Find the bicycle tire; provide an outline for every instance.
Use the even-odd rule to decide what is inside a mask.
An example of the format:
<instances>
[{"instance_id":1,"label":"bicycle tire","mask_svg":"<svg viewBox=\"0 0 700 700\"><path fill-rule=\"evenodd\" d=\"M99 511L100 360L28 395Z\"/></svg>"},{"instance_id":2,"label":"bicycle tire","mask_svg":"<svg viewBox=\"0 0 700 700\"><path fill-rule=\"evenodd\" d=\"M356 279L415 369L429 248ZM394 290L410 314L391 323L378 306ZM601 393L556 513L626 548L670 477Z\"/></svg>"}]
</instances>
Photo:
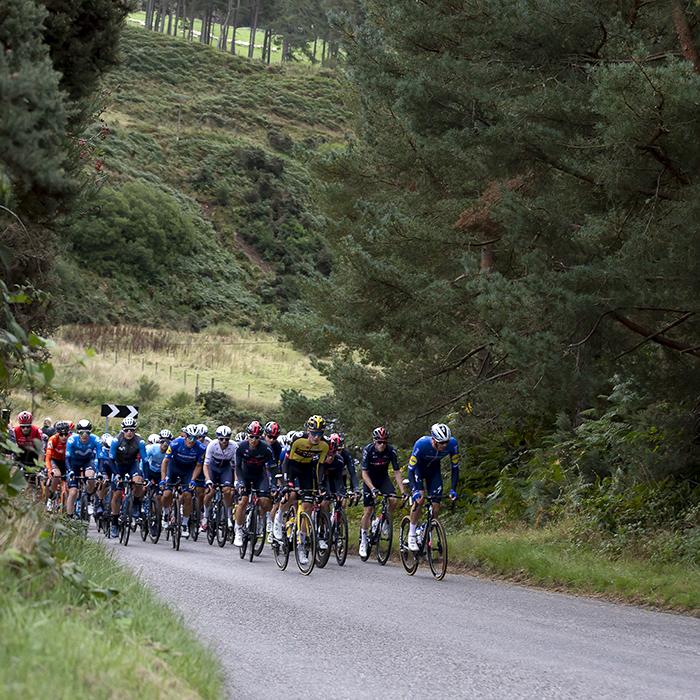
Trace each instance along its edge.
<instances>
[{"instance_id":1,"label":"bicycle tire","mask_svg":"<svg viewBox=\"0 0 700 700\"><path fill-rule=\"evenodd\" d=\"M410 517L407 515L402 518L400 529L400 536L399 545L402 564L405 570L408 575L413 575L417 569L418 565L418 558L417 553L411 551L408 547L408 535L410 531Z\"/></svg>"},{"instance_id":2,"label":"bicycle tire","mask_svg":"<svg viewBox=\"0 0 700 700\"><path fill-rule=\"evenodd\" d=\"M224 547L228 539L228 520L227 509L223 499L220 499L217 504L216 510L215 523L217 544L220 548Z\"/></svg>"},{"instance_id":3,"label":"bicycle tire","mask_svg":"<svg viewBox=\"0 0 700 700\"><path fill-rule=\"evenodd\" d=\"M258 537L257 531L258 509L257 504L254 504L250 512L250 517L246 520L246 524L249 534L249 546L250 544L249 560L252 562L254 558Z\"/></svg>"},{"instance_id":4,"label":"bicycle tire","mask_svg":"<svg viewBox=\"0 0 700 700\"><path fill-rule=\"evenodd\" d=\"M81 521L86 521L89 525L90 516L88 510L88 497L86 493L83 493L79 500L79 505L80 511L79 516Z\"/></svg>"},{"instance_id":5,"label":"bicycle tire","mask_svg":"<svg viewBox=\"0 0 700 700\"><path fill-rule=\"evenodd\" d=\"M155 496L151 495L148 500L147 513L149 535L153 544L157 544L162 533L162 526L161 515L158 508L158 503Z\"/></svg>"},{"instance_id":6,"label":"bicycle tire","mask_svg":"<svg viewBox=\"0 0 700 700\"><path fill-rule=\"evenodd\" d=\"M249 537L248 534L248 524L250 517L250 512L252 507L250 502L245 511L244 516L244 520L242 528L242 534L243 544L239 548L239 555L241 559L244 559L246 555Z\"/></svg>"},{"instance_id":7,"label":"bicycle tire","mask_svg":"<svg viewBox=\"0 0 700 700\"><path fill-rule=\"evenodd\" d=\"M391 551L393 536L393 518L388 512L380 516L377 534L376 551L377 559L380 565L385 565L389 558ZM385 525L388 526L388 534L384 534Z\"/></svg>"},{"instance_id":8,"label":"bicycle tire","mask_svg":"<svg viewBox=\"0 0 700 700\"><path fill-rule=\"evenodd\" d=\"M428 534L427 549L427 558L433 575L436 580L443 580L447 569L448 557L446 534L443 526L438 519L432 519L430 525L430 530Z\"/></svg>"},{"instance_id":9,"label":"bicycle tire","mask_svg":"<svg viewBox=\"0 0 700 700\"><path fill-rule=\"evenodd\" d=\"M148 508L148 499L142 506L140 526L140 532L142 540L145 542L149 535L149 519L147 516L146 510L144 510Z\"/></svg>"},{"instance_id":10,"label":"bicycle tire","mask_svg":"<svg viewBox=\"0 0 700 700\"><path fill-rule=\"evenodd\" d=\"M297 516L298 520L295 526L294 547L296 563L299 570L303 575L309 575L313 570L315 564L316 548L314 525L308 513L302 511ZM301 563L301 551L306 555L306 559L305 563Z\"/></svg>"},{"instance_id":11,"label":"bicycle tire","mask_svg":"<svg viewBox=\"0 0 700 700\"><path fill-rule=\"evenodd\" d=\"M181 506L179 497L175 497L172 503L172 545L175 550L179 552L180 546L182 521Z\"/></svg>"},{"instance_id":12,"label":"bicycle tire","mask_svg":"<svg viewBox=\"0 0 700 700\"><path fill-rule=\"evenodd\" d=\"M207 526L206 534L206 538L209 545L213 545L214 541L217 537L218 525L217 517L220 500L214 500L210 509L210 515Z\"/></svg>"},{"instance_id":13,"label":"bicycle tire","mask_svg":"<svg viewBox=\"0 0 700 700\"><path fill-rule=\"evenodd\" d=\"M315 532L316 544L316 565L320 568L324 568L328 562L331 552L332 547L331 536L331 525L330 518L327 512L319 509L316 514L316 528ZM325 543L325 550L320 544Z\"/></svg>"},{"instance_id":14,"label":"bicycle tire","mask_svg":"<svg viewBox=\"0 0 700 700\"><path fill-rule=\"evenodd\" d=\"M347 518L345 513L342 509L336 512L336 521L334 529L333 546L336 559L339 566L343 566L347 558L349 536Z\"/></svg>"},{"instance_id":15,"label":"bicycle tire","mask_svg":"<svg viewBox=\"0 0 700 700\"><path fill-rule=\"evenodd\" d=\"M192 539L195 543L197 541L200 533L201 521L201 513L199 509L199 504L197 496L193 492L192 499L192 506L191 515L188 524L188 528Z\"/></svg>"},{"instance_id":16,"label":"bicycle tire","mask_svg":"<svg viewBox=\"0 0 700 700\"><path fill-rule=\"evenodd\" d=\"M65 515L67 512L67 504L68 494L66 489L62 488L60 499L58 503L58 515Z\"/></svg>"},{"instance_id":17,"label":"bicycle tire","mask_svg":"<svg viewBox=\"0 0 700 700\"><path fill-rule=\"evenodd\" d=\"M287 566L289 558L289 544L285 534L282 540L273 539L271 546L276 565L280 571L284 571Z\"/></svg>"},{"instance_id":18,"label":"bicycle tire","mask_svg":"<svg viewBox=\"0 0 700 700\"><path fill-rule=\"evenodd\" d=\"M257 541L255 547L255 556L260 556L264 548L266 541L266 534L263 526L263 533L257 532ZM264 523L264 521L260 514L258 514L257 519L257 525L260 529L260 523Z\"/></svg>"},{"instance_id":19,"label":"bicycle tire","mask_svg":"<svg viewBox=\"0 0 700 700\"><path fill-rule=\"evenodd\" d=\"M133 496L129 495L122 503L122 518L123 516L122 525L124 534L123 535L123 541L120 537L120 540L124 546L128 546L132 525Z\"/></svg>"}]
</instances>

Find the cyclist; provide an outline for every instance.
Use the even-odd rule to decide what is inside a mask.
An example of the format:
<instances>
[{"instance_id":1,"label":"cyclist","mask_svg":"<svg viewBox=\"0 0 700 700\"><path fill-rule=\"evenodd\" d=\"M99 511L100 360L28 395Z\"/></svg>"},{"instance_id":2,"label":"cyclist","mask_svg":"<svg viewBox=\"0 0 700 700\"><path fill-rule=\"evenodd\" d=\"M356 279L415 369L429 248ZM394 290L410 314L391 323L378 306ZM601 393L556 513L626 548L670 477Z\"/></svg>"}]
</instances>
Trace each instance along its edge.
<instances>
[{"instance_id":1,"label":"cyclist","mask_svg":"<svg viewBox=\"0 0 700 700\"><path fill-rule=\"evenodd\" d=\"M75 516L75 505L78 494L78 477L83 476L88 477L85 489L91 501L96 489L95 478L95 465L100 449L101 442L92 432L92 423L86 419L81 419L77 425L77 434L71 435L66 443L65 464L66 464L68 493L67 510L69 516Z\"/></svg>"},{"instance_id":2,"label":"cyclist","mask_svg":"<svg viewBox=\"0 0 700 700\"><path fill-rule=\"evenodd\" d=\"M440 465L443 458L450 454L451 468L451 489L449 495L451 500L457 500L456 488L459 475L459 463L458 444L447 425L437 423L432 426L430 435L419 438L414 445L408 467L408 476L415 508L411 509L408 546L411 551L419 551L419 546L416 536L416 528L426 493L433 504L433 515L438 517L443 488L443 484Z\"/></svg>"},{"instance_id":3,"label":"cyclist","mask_svg":"<svg viewBox=\"0 0 700 700\"><path fill-rule=\"evenodd\" d=\"M144 465L147 459L145 440L136 431L138 426L136 420L131 417L127 417L122 420L120 433L111 441L109 456L113 469L112 483L110 488L111 498L112 523L110 537L118 537L118 519L122 501L122 492L117 487L118 477L124 478L130 476L134 484L133 492L134 498L133 513L134 517L139 517L141 500L143 493L143 474L139 461Z\"/></svg>"},{"instance_id":4,"label":"cyclist","mask_svg":"<svg viewBox=\"0 0 700 700\"><path fill-rule=\"evenodd\" d=\"M313 508L313 496L311 492L319 482L318 475L318 470L323 464L329 449L329 442L324 438L323 434L326 424L322 416L313 414L305 423L305 432L295 432L282 466L283 478L290 488L296 487L309 492L303 497L302 508L310 515ZM275 518L273 527L275 539L281 540L283 535L282 528L282 514L288 510L297 498L296 492L292 491L282 502ZM300 561L302 565L306 564L304 552L302 550Z\"/></svg>"},{"instance_id":5,"label":"cyclist","mask_svg":"<svg viewBox=\"0 0 700 700\"><path fill-rule=\"evenodd\" d=\"M107 496L109 486L113 471L112 464L109 457L109 452L112 440L111 434L106 433L101 436L100 441L101 442L97 457L97 463L96 476L101 477L97 490L97 500L95 512L100 515L104 510L104 502Z\"/></svg>"},{"instance_id":6,"label":"cyclist","mask_svg":"<svg viewBox=\"0 0 700 700\"><path fill-rule=\"evenodd\" d=\"M162 491L159 485L161 480L162 463L165 457L168 447L173 439L173 435L169 429L163 429L158 435L158 443L147 446L146 451L147 455L147 459L144 471L144 476L147 482L149 481L156 485L155 495L159 518L162 498Z\"/></svg>"},{"instance_id":7,"label":"cyclist","mask_svg":"<svg viewBox=\"0 0 700 700\"><path fill-rule=\"evenodd\" d=\"M204 470L202 469L195 481L195 491L197 498L198 514L201 514L203 506L203 502L205 495L205 481ZM208 436L208 425L201 423L196 425L197 433L197 440L204 445L205 450L212 441Z\"/></svg>"},{"instance_id":8,"label":"cyclist","mask_svg":"<svg viewBox=\"0 0 700 700\"><path fill-rule=\"evenodd\" d=\"M373 441L364 448L362 456L363 498L364 511L361 521L361 538L359 553L362 558L367 558L367 534L370 526L375 499L381 492L385 497L389 496L388 512L392 514L398 504L396 492L389 476L388 469L389 465L393 465L394 477L402 496L406 496L396 450L388 441L388 433L384 427L378 427L373 432Z\"/></svg>"},{"instance_id":9,"label":"cyclist","mask_svg":"<svg viewBox=\"0 0 700 700\"><path fill-rule=\"evenodd\" d=\"M21 451L16 457L29 484L33 486L38 486L37 474L33 471L27 471L26 467L35 467L37 462L42 463L44 459L44 435L38 426L33 425L33 415L28 411L21 411L17 416L18 425L11 429L14 441Z\"/></svg>"},{"instance_id":10,"label":"cyclist","mask_svg":"<svg viewBox=\"0 0 700 700\"><path fill-rule=\"evenodd\" d=\"M192 507L192 493L195 487L195 479L201 471L206 450L202 442L197 440L198 430L195 424L190 424L185 427L186 436L177 438L171 442L167 450L161 466L161 477L160 488L164 489L162 499L162 511L165 524L170 517L170 508L173 497L172 484L183 483L183 501L182 536L189 538L188 525Z\"/></svg>"},{"instance_id":11,"label":"cyclist","mask_svg":"<svg viewBox=\"0 0 700 700\"><path fill-rule=\"evenodd\" d=\"M270 486L272 496L281 484L281 479L274 479L275 475L279 472L280 458L282 452L283 444L277 439L280 435L280 427L275 421L269 421L264 428L264 440L272 448L275 459L273 464L269 466ZM276 500L267 514L266 529L268 542L271 541L273 519L280 504Z\"/></svg>"},{"instance_id":12,"label":"cyclist","mask_svg":"<svg viewBox=\"0 0 700 700\"><path fill-rule=\"evenodd\" d=\"M269 486L269 465L273 465L275 461L274 452L268 443L262 440L264 429L258 421L253 421L247 426L246 433L247 439L242 441L237 445L235 458L236 472L236 479L238 483L240 498L236 511L234 537L234 546L241 546L243 542L242 527L251 489L257 490L259 495L258 505L261 517L265 517L271 506Z\"/></svg>"},{"instance_id":13,"label":"cyclist","mask_svg":"<svg viewBox=\"0 0 700 700\"><path fill-rule=\"evenodd\" d=\"M203 532L207 529L211 505L214 495L213 485L220 483L223 487L223 499L227 509L227 517L231 523L233 504L233 493L232 486L234 481L233 472L233 465L236 453L236 443L231 441L232 429L228 426L222 425L217 428L216 433L217 440L211 440L205 452L203 467L205 482L207 489L204 499L204 515L201 526Z\"/></svg>"},{"instance_id":14,"label":"cyclist","mask_svg":"<svg viewBox=\"0 0 700 700\"><path fill-rule=\"evenodd\" d=\"M338 433L331 434L331 441L335 435L336 436L340 445L339 455L343 460L345 467L345 471L343 475L343 486L345 486L345 474L348 474L350 478L350 490L355 493L356 496L359 500L359 482L355 466L355 461L352 455L344 446L344 438Z\"/></svg>"},{"instance_id":15,"label":"cyclist","mask_svg":"<svg viewBox=\"0 0 700 700\"><path fill-rule=\"evenodd\" d=\"M69 422L65 421L57 421L55 427L57 432L48 439L46 450L45 460L47 475L47 489L45 494L47 498L47 502L46 507L49 512L53 509L52 501L60 485L61 478L66 476L65 454L66 452L66 445L70 432Z\"/></svg>"}]
</instances>

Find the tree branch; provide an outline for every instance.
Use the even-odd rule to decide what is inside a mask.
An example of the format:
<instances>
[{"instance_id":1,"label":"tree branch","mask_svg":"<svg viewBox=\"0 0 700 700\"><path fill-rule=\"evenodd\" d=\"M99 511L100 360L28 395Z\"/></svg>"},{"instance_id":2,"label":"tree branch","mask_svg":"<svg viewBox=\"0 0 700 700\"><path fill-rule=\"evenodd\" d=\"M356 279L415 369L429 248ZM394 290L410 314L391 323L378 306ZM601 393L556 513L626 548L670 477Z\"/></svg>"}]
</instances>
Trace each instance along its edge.
<instances>
[{"instance_id":1,"label":"tree branch","mask_svg":"<svg viewBox=\"0 0 700 700\"><path fill-rule=\"evenodd\" d=\"M700 352L688 344L665 337L661 334L676 325L686 320L695 313L689 312L679 319L678 319L657 332L651 332L616 312L611 310L610 315L623 325L639 335L644 336L644 340L639 343L632 349L614 358L615 360L631 352L647 342L651 341L676 351L700 357Z\"/></svg>"},{"instance_id":2,"label":"tree branch","mask_svg":"<svg viewBox=\"0 0 700 700\"><path fill-rule=\"evenodd\" d=\"M684 57L693 65L693 69L696 74L700 74L700 56L697 48L693 40L692 32L687 19L684 8L680 0L670 0L670 4L672 8L674 21Z\"/></svg>"}]
</instances>

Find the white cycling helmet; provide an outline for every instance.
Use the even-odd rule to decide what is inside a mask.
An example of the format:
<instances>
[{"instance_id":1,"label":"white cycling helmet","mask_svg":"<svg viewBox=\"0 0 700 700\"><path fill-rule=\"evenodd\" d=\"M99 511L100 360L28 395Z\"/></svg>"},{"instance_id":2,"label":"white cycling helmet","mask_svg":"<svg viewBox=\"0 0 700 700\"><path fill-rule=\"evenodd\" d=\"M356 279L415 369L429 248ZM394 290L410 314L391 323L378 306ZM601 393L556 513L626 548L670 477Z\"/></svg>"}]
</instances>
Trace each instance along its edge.
<instances>
[{"instance_id":1,"label":"white cycling helmet","mask_svg":"<svg viewBox=\"0 0 700 700\"><path fill-rule=\"evenodd\" d=\"M207 436L208 432L208 426L202 423L197 425L198 434L197 437L203 437Z\"/></svg>"},{"instance_id":2,"label":"white cycling helmet","mask_svg":"<svg viewBox=\"0 0 700 700\"><path fill-rule=\"evenodd\" d=\"M185 436L187 437L196 439L198 436L198 426L194 424L189 424L184 428Z\"/></svg>"},{"instance_id":3,"label":"white cycling helmet","mask_svg":"<svg viewBox=\"0 0 700 700\"><path fill-rule=\"evenodd\" d=\"M220 425L216 430L216 434L217 438L230 438L232 434L232 431L230 427L225 425Z\"/></svg>"},{"instance_id":4,"label":"white cycling helmet","mask_svg":"<svg viewBox=\"0 0 700 700\"><path fill-rule=\"evenodd\" d=\"M240 432L235 435L234 441L236 442L240 442L246 439L246 435L244 432Z\"/></svg>"},{"instance_id":5,"label":"white cycling helmet","mask_svg":"<svg viewBox=\"0 0 700 700\"><path fill-rule=\"evenodd\" d=\"M112 435L108 433L104 433L101 437L101 441L103 445L109 447L112 441Z\"/></svg>"},{"instance_id":6,"label":"white cycling helmet","mask_svg":"<svg viewBox=\"0 0 700 700\"><path fill-rule=\"evenodd\" d=\"M172 432L168 429L163 429L159 434L158 439L159 437L159 441L162 440L173 440L173 436Z\"/></svg>"},{"instance_id":7,"label":"white cycling helmet","mask_svg":"<svg viewBox=\"0 0 700 700\"><path fill-rule=\"evenodd\" d=\"M158 435L154 433L149 435L147 441L148 444L155 444L159 442L159 437Z\"/></svg>"},{"instance_id":8,"label":"white cycling helmet","mask_svg":"<svg viewBox=\"0 0 700 700\"><path fill-rule=\"evenodd\" d=\"M431 435L433 439L437 442L445 442L449 441L451 437L451 433L450 428L446 425L441 423L437 423L431 426Z\"/></svg>"}]
</instances>

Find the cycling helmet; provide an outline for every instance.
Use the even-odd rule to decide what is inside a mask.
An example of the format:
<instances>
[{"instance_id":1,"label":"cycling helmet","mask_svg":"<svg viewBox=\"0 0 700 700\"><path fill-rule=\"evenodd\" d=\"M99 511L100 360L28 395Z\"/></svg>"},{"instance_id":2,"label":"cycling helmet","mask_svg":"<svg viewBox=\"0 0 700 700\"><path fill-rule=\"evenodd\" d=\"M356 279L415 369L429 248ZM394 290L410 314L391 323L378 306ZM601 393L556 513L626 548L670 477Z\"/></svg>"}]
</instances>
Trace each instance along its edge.
<instances>
[{"instance_id":1,"label":"cycling helmet","mask_svg":"<svg viewBox=\"0 0 700 700\"><path fill-rule=\"evenodd\" d=\"M73 432L75 428L74 424L72 421L68 421L70 431Z\"/></svg>"},{"instance_id":2,"label":"cycling helmet","mask_svg":"<svg viewBox=\"0 0 700 700\"><path fill-rule=\"evenodd\" d=\"M270 421L265 425L264 430L266 436L273 438L277 438L280 433L280 429L278 424L274 421Z\"/></svg>"},{"instance_id":3,"label":"cycling helmet","mask_svg":"<svg viewBox=\"0 0 700 700\"><path fill-rule=\"evenodd\" d=\"M431 435L433 439L437 442L445 442L449 441L451 437L451 433L450 428L446 425L441 423L437 423L431 426Z\"/></svg>"},{"instance_id":4,"label":"cycling helmet","mask_svg":"<svg viewBox=\"0 0 700 700\"><path fill-rule=\"evenodd\" d=\"M377 427L373 432L372 436L373 440L378 441L388 441L388 433L384 427Z\"/></svg>"},{"instance_id":5,"label":"cycling helmet","mask_svg":"<svg viewBox=\"0 0 700 700\"><path fill-rule=\"evenodd\" d=\"M69 423L66 421L57 421L54 426L56 430L57 433L65 433L69 432L70 428Z\"/></svg>"},{"instance_id":6,"label":"cycling helmet","mask_svg":"<svg viewBox=\"0 0 700 700\"><path fill-rule=\"evenodd\" d=\"M184 429L185 435L187 438L191 438L196 439L198 436L198 426L194 424L188 424Z\"/></svg>"},{"instance_id":7,"label":"cycling helmet","mask_svg":"<svg viewBox=\"0 0 700 700\"><path fill-rule=\"evenodd\" d=\"M246 431L247 435L251 437L256 437L261 438L263 433L263 428L261 424L257 421L253 421L247 426Z\"/></svg>"},{"instance_id":8,"label":"cycling helmet","mask_svg":"<svg viewBox=\"0 0 700 700\"><path fill-rule=\"evenodd\" d=\"M112 438L111 434L107 433L104 433L101 437L101 441L104 446L109 446L111 443L113 438Z\"/></svg>"},{"instance_id":9,"label":"cycling helmet","mask_svg":"<svg viewBox=\"0 0 700 700\"><path fill-rule=\"evenodd\" d=\"M32 425L33 417L30 411L23 411L18 414L17 420L20 425Z\"/></svg>"},{"instance_id":10,"label":"cycling helmet","mask_svg":"<svg viewBox=\"0 0 700 700\"><path fill-rule=\"evenodd\" d=\"M216 434L217 438L225 438L230 439L231 435L232 435L232 431L230 427L225 425L220 425L216 430Z\"/></svg>"},{"instance_id":11,"label":"cycling helmet","mask_svg":"<svg viewBox=\"0 0 700 700\"><path fill-rule=\"evenodd\" d=\"M341 435L337 433L333 433L331 436L331 440L335 437L337 438L340 448L344 448L344 439Z\"/></svg>"},{"instance_id":12,"label":"cycling helmet","mask_svg":"<svg viewBox=\"0 0 700 700\"><path fill-rule=\"evenodd\" d=\"M159 434L158 436L159 440L171 440L173 439L173 435L170 430L167 429L163 429Z\"/></svg>"},{"instance_id":13,"label":"cycling helmet","mask_svg":"<svg viewBox=\"0 0 700 700\"><path fill-rule=\"evenodd\" d=\"M122 430L131 429L135 430L138 426L137 421L132 417L127 417L122 420L121 425Z\"/></svg>"},{"instance_id":14,"label":"cycling helmet","mask_svg":"<svg viewBox=\"0 0 700 700\"><path fill-rule=\"evenodd\" d=\"M77 430L80 431L92 431L93 426L92 425L90 421L86 419L83 419L78 422L77 426Z\"/></svg>"},{"instance_id":15,"label":"cycling helmet","mask_svg":"<svg viewBox=\"0 0 700 700\"><path fill-rule=\"evenodd\" d=\"M208 427L207 425L202 423L197 425L198 431L198 437L203 437L208 435Z\"/></svg>"},{"instance_id":16,"label":"cycling helmet","mask_svg":"<svg viewBox=\"0 0 700 700\"><path fill-rule=\"evenodd\" d=\"M150 434L148 437L148 441L147 439L148 444L155 444L159 442L159 435L157 434Z\"/></svg>"},{"instance_id":17,"label":"cycling helmet","mask_svg":"<svg viewBox=\"0 0 700 700\"><path fill-rule=\"evenodd\" d=\"M333 434L329 441L329 449L328 454L334 454L340 451L341 447L339 436L337 434Z\"/></svg>"},{"instance_id":18,"label":"cycling helmet","mask_svg":"<svg viewBox=\"0 0 700 700\"><path fill-rule=\"evenodd\" d=\"M246 434L243 432L238 432L235 436L234 441L236 442L240 442L246 439Z\"/></svg>"},{"instance_id":19,"label":"cycling helmet","mask_svg":"<svg viewBox=\"0 0 700 700\"><path fill-rule=\"evenodd\" d=\"M322 416L318 415L313 415L306 421L305 426L307 430L312 431L322 431L326 428L326 423Z\"/></svg>"}]
</instances>

